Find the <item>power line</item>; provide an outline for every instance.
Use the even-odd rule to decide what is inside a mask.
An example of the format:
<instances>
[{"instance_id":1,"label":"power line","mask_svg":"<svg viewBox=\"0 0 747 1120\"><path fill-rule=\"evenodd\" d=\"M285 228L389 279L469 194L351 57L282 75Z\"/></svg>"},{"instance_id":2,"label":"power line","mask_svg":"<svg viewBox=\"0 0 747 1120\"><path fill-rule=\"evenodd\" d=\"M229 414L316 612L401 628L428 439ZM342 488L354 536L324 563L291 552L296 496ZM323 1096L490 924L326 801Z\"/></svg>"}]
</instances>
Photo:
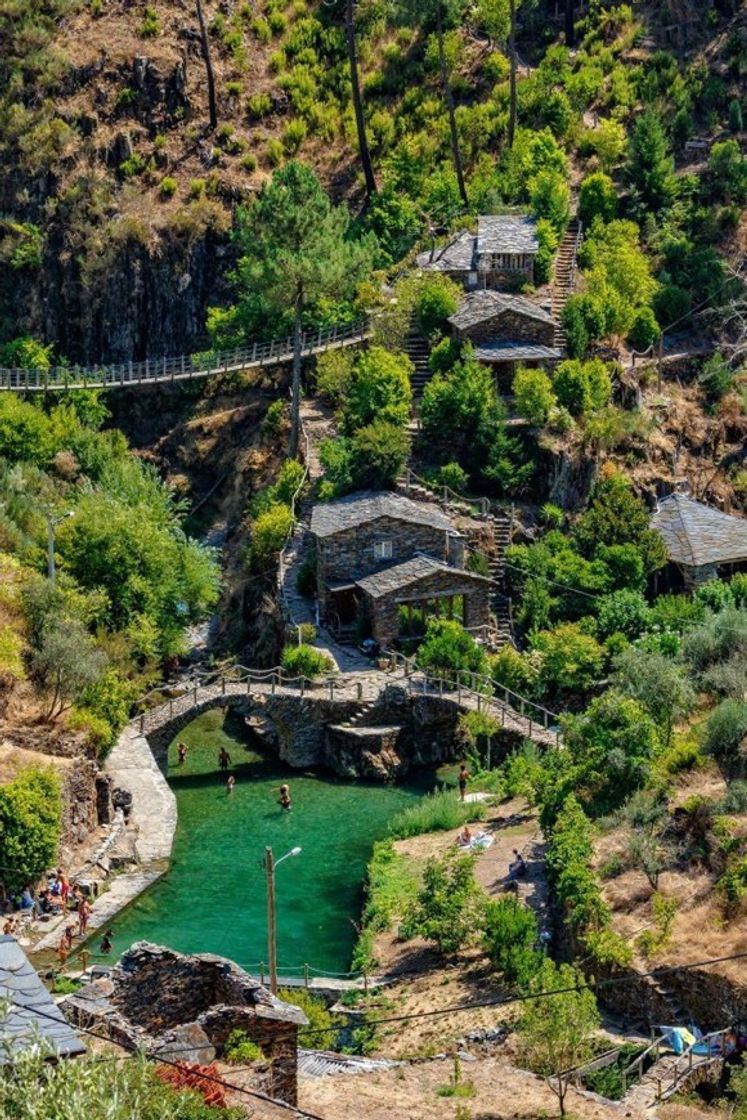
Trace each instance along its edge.
<instances>
[{"instance_id":1,"label":"power line","mask_svg":"<svg viewBox=\"0 0 747 1120\"><path fill-rule=\"evenodd\" d=\"M212 1084L246 1095L291 1112L307 1120L327 1120L319 1115L279 1100L259 1091L236 1085L219 1077L199 1071L190 1071L193 1076ZM183 1071L183 1064L156 1055L152 1056L143 1053L132 1047L123 1046L129 1053L121 1057L134 1058L141 1056L149 1061ZM59 1018L36 1007L31 1008L10 999L8 1006L34 1015L59 1025ZM112 1040L86 1027L77 1026L73 1028L78 1032L108 1043ZM6 974L12 971L7 968L1 968Z\"/></svg>"}]
</instances>

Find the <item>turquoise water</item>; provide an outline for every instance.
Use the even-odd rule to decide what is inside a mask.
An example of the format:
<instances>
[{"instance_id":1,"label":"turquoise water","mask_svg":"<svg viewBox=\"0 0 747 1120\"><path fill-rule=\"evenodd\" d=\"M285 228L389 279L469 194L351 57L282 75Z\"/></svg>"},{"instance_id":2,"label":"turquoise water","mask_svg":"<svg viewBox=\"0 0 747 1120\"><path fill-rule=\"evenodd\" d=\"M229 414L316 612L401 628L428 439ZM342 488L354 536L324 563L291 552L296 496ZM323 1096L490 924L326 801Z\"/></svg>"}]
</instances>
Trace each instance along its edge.
<instances>
[{"instance_id":1,"label":"turquoise water","mask_svg":"<svg viewBox=\"0 0 747 1120\"><path fill-rule=\"evenodd\" d=\"M279 972L297 972L305 962L322 972L344 972L349 968L361 898L361 885L374 840L385 835L390 818L433 786L432 776L397 786L352 782L293 771L254 752L238 716L214 710L196 719L178 737L189 746L185 765L177 766L176 741L169 748L169 779L177 797L179 820L170 872L114 922L114 956L143 938L186 952L210 952L223 955L254 971L266 959L266 891L263 860L266 845L271 845L276 860L297 845L303 853L288 859L276 870ZM217 754L223 744L231 755L236 784L231 797L226 794L225 776L218 771ZM284 813L277 804L280 782L290 784L293 810Z\"/></svg>"}]
</instances>

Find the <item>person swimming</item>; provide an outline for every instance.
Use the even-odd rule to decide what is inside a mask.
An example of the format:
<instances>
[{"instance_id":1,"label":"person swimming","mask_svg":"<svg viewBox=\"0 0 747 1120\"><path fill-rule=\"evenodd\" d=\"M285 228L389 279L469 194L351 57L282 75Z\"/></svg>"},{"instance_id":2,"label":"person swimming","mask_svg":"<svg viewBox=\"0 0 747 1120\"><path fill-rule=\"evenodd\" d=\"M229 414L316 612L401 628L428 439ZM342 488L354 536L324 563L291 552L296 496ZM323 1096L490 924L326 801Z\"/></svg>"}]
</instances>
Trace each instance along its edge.
<instances>
[{"instance_id":1,"label":"person swimming","mask_svg":"<svg viewBox=\"0 0 747 1120\"><path fill-rule=\"evenodd\" d=\"M231 763L231 756L225 747L221 747L218 757L219 766L221 770L226 770Z\"/></svg>"},{"instance_id":2,"label":"person swimming","mask_svg":"<svg viewBox=\"0 0 747 1120\"><path fill-rule=\"evenodd\" d=\"M226 783L226 791L229 796L233 793L234 788L236 779L232 774L228 776Z\"/></svg>"},{"instance_id":3,"label":"person swimming","mask_svg":"<svg viewBox=\"0 0 747 1120\"><path fill-rule=\"evenodd\" d=\"M187 746L183 742L179 742L177 747L178 757L178 763L180 766L183 765L186 759L187 751Z\"/></svg>"},{"instance_id":4,"label":"person swimming","mask_svg":"<svg viewBox=\"0 0 747 1120\"><path fill-rule=\"evenodd\" d=\"M289 811L292 805L289 787L287 784L282 784L279 789L280 794L278 803L284 811Z\"/></svg>"}]
</instances>

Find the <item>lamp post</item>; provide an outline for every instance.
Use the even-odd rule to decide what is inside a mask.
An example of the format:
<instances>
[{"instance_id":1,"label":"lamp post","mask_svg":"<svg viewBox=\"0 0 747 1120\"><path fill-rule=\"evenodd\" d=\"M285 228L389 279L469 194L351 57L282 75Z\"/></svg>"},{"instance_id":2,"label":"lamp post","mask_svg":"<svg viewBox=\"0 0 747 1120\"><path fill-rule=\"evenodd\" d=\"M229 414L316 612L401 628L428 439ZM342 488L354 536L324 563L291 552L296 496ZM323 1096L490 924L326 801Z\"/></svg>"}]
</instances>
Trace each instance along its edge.
<instances>
[{"instance_id":1,"label":"lamp post","mask_svg":"<svg viewBox=\"0 0 747 1120\"><path fill-rule=\"evenodd\" d=\"M74 515L74 511L70 510L56 517L47 512L48 540L48 577L50 582L54 584L56 577L55 552L55 529L58 524Z\"/></svg>"},{"instance_id":2,"label":"lamp post","mask_svg":"<svg viewBox=\"0 0 747 1120\"><path fill-rule=\"evenodd\" d=\"M268 846L265 850L265 863L267 882L268 945L268 952L270 976L270 987L273 994L277 994L277 950L276 939L277 927L275 881L275 868L286 859L300 855L302 850L300 847L294 847L278 860L274 859L272 849Z\"/></svg>"}]
</instances>

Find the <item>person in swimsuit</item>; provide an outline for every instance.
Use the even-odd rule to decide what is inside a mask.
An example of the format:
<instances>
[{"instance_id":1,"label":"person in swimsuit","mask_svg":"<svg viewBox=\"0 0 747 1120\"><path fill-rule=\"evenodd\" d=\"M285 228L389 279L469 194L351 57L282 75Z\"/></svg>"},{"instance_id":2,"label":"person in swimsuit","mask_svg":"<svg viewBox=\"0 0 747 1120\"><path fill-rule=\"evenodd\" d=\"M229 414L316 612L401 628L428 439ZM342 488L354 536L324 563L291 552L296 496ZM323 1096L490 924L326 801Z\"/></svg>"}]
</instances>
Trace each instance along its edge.
<instances>
[{"instance_id":1,"label":"person in swimsuit","mask_svg":"<svg viewBox=\"0 0 747 1120\"><path fill-rule=\"evenodd\" d=\"M283 784L279 789L279 804L284 811L289 811L291 808L291 800L289 787L287 784Z\"/></svg>"},{"instance_id":2,"label":"person in swimsuit","mask_svg":"<svg viewBox=\"0 0 747 1120\"><path fill-rule=\"evenodd\" d=\"M111 953L113 945L112 939L113 935L113 930L109 929L105 933L101 941L99 949L100 953L107 955Z\"/></svg>"},{"instance_id":3,"label":"person in swimsuit","mask_svg":"<svg viewBox=\"0 0 747 1120\"><path fill-rule=\"evenodd\" d=\"M177 748L178 754L178 763L180 766L183 765L186 759L187 751L187 745L180 741Z\"/></svg>"},{"instance_id":4,"label":"person in swimsuit","mask_svg":"<svg viewBox=\"0 0 747 1120\"><path fill-rule=\"evenodd\" d=\"M226 791L228 796L232 795L235 784L235 778L233 775L229 775L226 781Z\"/></svg>"},{"instance_id":5,"label":"person in swimsuit","mask_svg":"<svg viewBox=\"0 0 747 1120\"><path fill-rule=\"evenodd\" d=\"M221 747L218 757L219 767L224 772L231 764L231 757L225 747Z\"/></svg>"},{"instance_id":6,"label":"person in swimsuit","mask_svg":"<svg viewBox=\"0 0 747 1120\"><path fill-rule=\"evenodd\" d=\"M466 764L462 762L458 776L458 781L460 796L460 800L464 802L466 793L467 783L470 777L470 775L466 768Z\"/></svg>"}]
</instances>

